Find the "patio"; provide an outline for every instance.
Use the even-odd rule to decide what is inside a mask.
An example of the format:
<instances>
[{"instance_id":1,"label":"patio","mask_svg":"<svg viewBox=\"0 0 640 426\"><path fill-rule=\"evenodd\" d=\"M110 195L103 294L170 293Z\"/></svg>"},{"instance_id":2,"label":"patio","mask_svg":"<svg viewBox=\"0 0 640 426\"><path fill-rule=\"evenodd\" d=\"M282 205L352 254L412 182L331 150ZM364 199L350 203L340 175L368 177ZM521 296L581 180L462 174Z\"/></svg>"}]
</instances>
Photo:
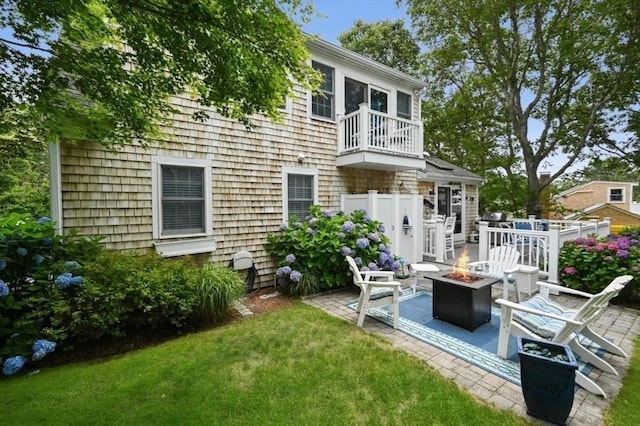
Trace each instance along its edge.
<instances>
[{"instance_id":1,"label":"patio","mask_svg":"<svg viewBox=\"0 0 640 426\"><path fill-rule=\"evenodd\" d=\"M367 316L364 322L365 329L388 340L396 347L424 360L443 375L450 378L477 398L482 401L500 408L512 410L523 417L527 417L525 403L520 386L512 383L463 360ZM601 372L594 368L589 374L604 390L609 395L606 399L590 393L581 388L577 390L570 416L567 425L600 425L603 421L603 412L620 390L629 367L629 359L609 354L603 356L618 371L619 376ZM627 353L631 355L633 351L633 341L640 332L640 318L636 310L611 305L594 325L595 331L613 339ZM321 308L331 315L341 318L356 325L357 313L346 305L358 299L358 290L355 288L326 293L305 298L305 303ZM567 306L578 306L583 300L561 295L557 300ZM477 244L467 244L471 260L477 260ZM502 296L501 286L494 286L492 293L493 300ZM420 279L419 287L431 291L431 281ZM404 288L409 288L415 278L411 277L402 281ZM449 268L456 260L451 260L445 264L438 264L442 269ZM456 257L462 253L462 246L456 246ZM515 296L510 292L510 299L515 300Z\"/></svg>"}]
</instances>

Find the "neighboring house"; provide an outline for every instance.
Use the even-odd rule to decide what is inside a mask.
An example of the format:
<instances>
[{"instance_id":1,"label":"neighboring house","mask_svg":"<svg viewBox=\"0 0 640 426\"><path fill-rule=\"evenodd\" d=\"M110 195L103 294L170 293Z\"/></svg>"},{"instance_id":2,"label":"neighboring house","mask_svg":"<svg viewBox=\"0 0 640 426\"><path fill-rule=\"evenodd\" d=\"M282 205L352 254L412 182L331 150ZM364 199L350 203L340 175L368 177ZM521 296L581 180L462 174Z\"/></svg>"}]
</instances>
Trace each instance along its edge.
<instances>
[{"instance_id":1,"label":"neighboring house","mask_svg":"<svg viewBox=\"0 0 640 426\"><path fill-rule=\"evenodd\" d=\"M636 222L634 218L640 211L640 203L633 202L633 190L639 184L630 182L597 181L593 181L572 188L557 195L552 200L564 211L564 218L569 219L583 218L581 219L596 218L601 220L605 217L612 217L612 225L630 225Z\"/></svg>"},{"instance_id":2,"label":"neighboring house","mask_svg":"<svg viewBox=\"0 0 640 426\"><path fill-rule=\"evenodd\" d=\"M448 216L456 213L456 224L454 234L455 242L467 241L470 235L475 229L475 222L478 216L479 187L484 181L479 175L435 157L425 155L426 167L418 172L418 181L419 193L425 196L425 216L436 214Z\"/></svg>"},{"instance_id":3,"label":"neighboring house","mask_svg":"<svg viewBox=\"0 0 640 426\"><path fill-rule=\"evenodd\" d=\"M77 230L79 235L102 236L107 248L123 250L155 250L165 256L198 255L203 259L227 263L235 252L246 250L252 254L263 284L270 283L275 264L263 248L267 235L278 230L280 224L293 214L303 218L313 203L334 210L340 209L340 194L364 193L368 191L418 193L417 170L425 168L420 115L421 81L317 38L309 42L313 67L324 75L321 95L314 95L298 86L283 106L283 123L274 123L261 116L254 116L254 129L248 130L241 123L213 114L213 118L203 123L192 120L191 115L198 106L188 95L173 98L173 105L181 111L173 117L173 125L164 129L170 136L165 140L149 140L150 149L144 149L133 143L117 153L91 142L51 146L52 196L52 215L61 231ZM462 195L477 198L477 194L462 191Z\"/></svg>"}]
</instances>

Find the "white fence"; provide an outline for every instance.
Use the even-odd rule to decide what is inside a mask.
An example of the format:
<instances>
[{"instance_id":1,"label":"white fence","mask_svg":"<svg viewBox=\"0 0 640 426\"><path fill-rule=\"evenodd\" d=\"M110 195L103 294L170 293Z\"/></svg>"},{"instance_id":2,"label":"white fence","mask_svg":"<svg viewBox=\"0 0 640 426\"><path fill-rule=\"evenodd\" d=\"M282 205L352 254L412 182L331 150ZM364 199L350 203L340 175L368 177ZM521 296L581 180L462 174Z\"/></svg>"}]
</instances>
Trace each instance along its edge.
<instances>
[{"instance_id":1,"label":"white fence","mask_svg":"<svg viewBox=\"0 0 640 426\"><path fill-rule=\"evenodd\" d=\"M606 218L601 223L596 220L587 222L583 221L558 221L538 220L534 218L527 219L515 219L510 226L495 226L491 227L489 222L480 221L479 230L479 241L478 260L487 260L489 250L493 247L507 244L516 246L520 254L520 264L540 267L541 274L545 274L550 282L558 282L559 251L564 242L594 234L601 236L606 236L610 234L610 219Z\"/></svg>"}]
</instances>

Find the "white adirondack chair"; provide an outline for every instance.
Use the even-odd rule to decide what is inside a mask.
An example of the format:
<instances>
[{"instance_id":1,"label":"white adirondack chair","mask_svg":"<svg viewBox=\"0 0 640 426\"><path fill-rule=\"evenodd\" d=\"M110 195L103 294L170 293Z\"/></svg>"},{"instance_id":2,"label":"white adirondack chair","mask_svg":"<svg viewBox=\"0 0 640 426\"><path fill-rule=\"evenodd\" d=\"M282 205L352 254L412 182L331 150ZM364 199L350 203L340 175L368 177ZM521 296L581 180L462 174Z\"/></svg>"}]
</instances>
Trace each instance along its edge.
<instances>
[{"instance_id":1,"label":"white adirondack chair","mask_svg":"<svg viewBox=\"0 0 640 426\"><path fill-rule=\"evenodd\" d=\"M358 326L363 327L365 314L370 308L379 306L390 305L390 311L393 317L393 325L394 329L398 329L399 313L399 294L402 283L392 280L394 273L391 271L360 271L352 256L345 256L349 264L353 277L354 284L361 288L356 310L359 314L357 322ZM380 281L375 280L380 278Z\"/></svg>"},{"instance_id":2,"label":"white adirondack chair","mask_svg":"<svg viewBox=\"0 0 640 426\"><path fill-rule=\"evenodd\" d=\"M488 260L482 261L470 262L468 265L468 270L474 274L503 279L503 298L508 300L508 286L513 274L519 269L518 262L520 254L515 247L508 245L503 245L491 248L488 255ZM517 283L514 282L517 302L520 301L519 291L517 287Z\"/></svg>"},{"instance_id":3,"label":"white adirondack chair","mask_svg":"<svg viewBox=\"0 0 640 426\"><path fill-rule=\"evenodd\" d=\"M515 303L502 299L495 300L502 307L498 347L498 356L506 359L507 355L509 335L522 336L540 339L546 339L553 342L570 346L573 352L584 361L603 371L616 375L617 371L607 362L582 345L579 336L583 335L608 350L624 352L593 331L590 326L604 311L612 298L616 296L633 277L628 275L615 278L602 292L594 295L562 287L539 282L540 287L548 287L544 292L522 303ZM571 294L587 297L587 301L582 306L576 310L567 309L548 300L548 289L556 290ZM607 397L605 393L600 386L579 370L576 374L576 383L587 391Z\"/></svg>"}]
</instances>

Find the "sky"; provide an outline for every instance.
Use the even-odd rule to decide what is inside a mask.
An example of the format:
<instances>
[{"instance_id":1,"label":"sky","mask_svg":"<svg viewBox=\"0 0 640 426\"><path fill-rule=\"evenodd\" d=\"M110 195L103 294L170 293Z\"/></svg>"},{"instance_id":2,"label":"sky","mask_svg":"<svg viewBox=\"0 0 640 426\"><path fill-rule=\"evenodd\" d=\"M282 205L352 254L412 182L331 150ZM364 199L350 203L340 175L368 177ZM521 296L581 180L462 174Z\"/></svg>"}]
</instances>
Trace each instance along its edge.
<instances>
[{"instance_id":1,"label":"sky","mask_svg":"<svg viewBox=\"0 0 640 426\"><path fill-rule=\"evenodd\" d=\"M311 22L303 27L303 30L308 33L319 36L326 41L339 45L340 44L337 38L340 33L348 30L352 27L354 22L359 19L368 22L377 21L387 19L395 20L399 19L406 18L406 9L403 4L399 10L395 5L396 0L312 0L314 9L326 17L314 17Z\"/></svg>"}]
</instances>

